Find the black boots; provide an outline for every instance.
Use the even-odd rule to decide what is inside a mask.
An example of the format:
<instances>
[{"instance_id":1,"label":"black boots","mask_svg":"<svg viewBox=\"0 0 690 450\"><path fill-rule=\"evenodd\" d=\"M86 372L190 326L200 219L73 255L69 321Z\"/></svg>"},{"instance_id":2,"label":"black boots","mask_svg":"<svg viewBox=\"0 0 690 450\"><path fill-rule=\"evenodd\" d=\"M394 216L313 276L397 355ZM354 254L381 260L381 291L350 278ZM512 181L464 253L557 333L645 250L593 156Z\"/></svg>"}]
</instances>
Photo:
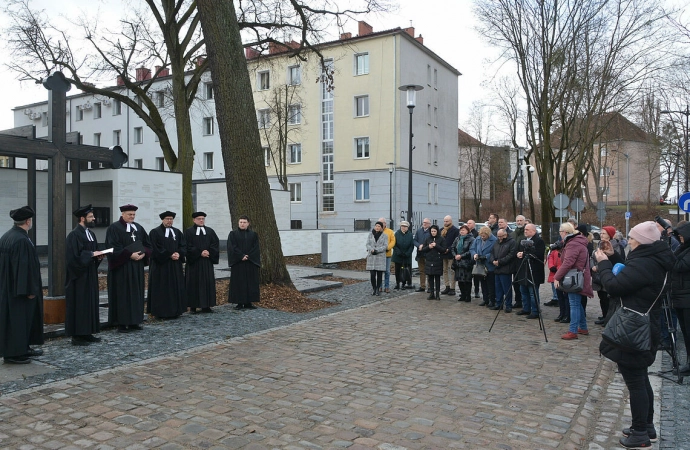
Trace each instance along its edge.
<instances>
[{"instance_id":1,"label":"black boots","mask_svg":"<svg viewBox=\"0 0 690 450\"><path fill-rule=\"evenodd\" d=\"M622 446L626 448L641 449L647 448L651 448L652 444L647 429L640 431L629 429L625 429L631 433L627 436L622 438L619 441Z\"/></svg>"}]
</instances>

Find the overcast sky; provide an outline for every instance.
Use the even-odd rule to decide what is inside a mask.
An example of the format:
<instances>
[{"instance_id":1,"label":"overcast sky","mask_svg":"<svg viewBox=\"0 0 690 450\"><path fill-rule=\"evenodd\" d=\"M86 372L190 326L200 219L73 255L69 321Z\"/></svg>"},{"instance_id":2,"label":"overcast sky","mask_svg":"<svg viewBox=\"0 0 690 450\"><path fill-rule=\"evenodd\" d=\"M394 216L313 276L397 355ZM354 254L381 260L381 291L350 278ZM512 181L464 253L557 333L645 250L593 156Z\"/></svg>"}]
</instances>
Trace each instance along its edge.
<instances>
[{"instance_id":1,"label":"overcast sky","mask_svg":"<svg viewBox=\"0 0 690 450\"><path fill-rule=\"evenodd\" d=\"M475 20L471 10L472 0L435 0L431 1L409 0L399 0L399 10L384 15L370 16L365 19L377 31L398 27L414 26L416 35L422 34L426 46L452 65L463 74L459 79L459 123L463 124L467 118L469 108L473 101L482 99L486 93L480 85L489 73L484 74L483 61L490 52L474 30ZM0 130L13 127L13 117L11 109L17 106L47 100L47 90L30 82L19 82L15 73L10 72L3 64L0 68L0 83L4 92L0 97ZM114 16L123 3L121 0L94 0L87 2L80 0L32 0L32 4L55 14L78 14L79 8L87 8L91 13L100 7L104 18ZM0 61L4 63L9 57L4 48L4 44L0 44ZM347 31L357 34L357 24L353 22L347 25ZM5 27L7 22L5 17L0 16L0 26Z\"/></svg>"}]
</instances>

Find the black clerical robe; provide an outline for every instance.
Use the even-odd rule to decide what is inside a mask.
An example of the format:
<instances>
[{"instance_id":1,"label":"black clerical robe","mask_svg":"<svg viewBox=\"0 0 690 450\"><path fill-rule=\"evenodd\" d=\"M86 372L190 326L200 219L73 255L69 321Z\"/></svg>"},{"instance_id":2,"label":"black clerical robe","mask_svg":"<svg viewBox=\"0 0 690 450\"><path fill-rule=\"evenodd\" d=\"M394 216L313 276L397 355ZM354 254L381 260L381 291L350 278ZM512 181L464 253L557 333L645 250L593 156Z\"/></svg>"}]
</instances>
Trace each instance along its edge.
<instances>
[{"instance_id":1,"label":"black clerical robe","mask_svg":"<svg viewBox=\"0 0 690 450\"><path fill-rule=\"evenodd\" d=\"M260 301L259 279L260 257L260 250L259 241L257 233L251 230L245 230L237 229L229 233L227 243L228 264L231 268L231 276L228 302L241 305L245 305ZM245 255L249 256L247 260L243 261Z\"/></svg>"},{"instance_id":2,"label":"black clerical robe","mask_svg":"<svg viewBox=\"0 0 690 450\"><path fill-rule=\"evenodd\" d=\"M99 312L98 267L102 263L100 259L93 256L93 252L98 250L98 243L93 231L89 230L87 235L87 229L81 225L77 225L68 235L66 241L66 277L65 292L66 304L65 335L70 336L87 336L98 332L100 327Z\"/></svg>"},{"instance_id":3,"label":"black clerical robe","mask_svg":"<svg viewBox=\"0 0 690 450\"><path fill-rule=\"evenodd\" d=\"M167 228L161 225L150 231L149 235L152 251L149 269L148 291L147 312L158 318L172 318L180 316L186 309L187 305L183 265L186 253L186 241L182 232L178 229L173 227ZM177 252L181 258L175 260L171 259L172 255Z\"/></svg>"},{"instance_id":4,"label":"black clerical robe","mask_svg":"<svg viewBox=\"0 0 690 450\"><path fill-rule=\"evenodd\" d=\"M216 294L214 264L219 264L219 240L214 230L209 227L200 227L195 225L185 230L184 234L187 246L185 273L186 288L188 305L191 308L208 308L216 305ZM210 257L201 257L202 250L208 250Z\"/></svg>"},{"instance_id":5,"label":"black clerical robe","mask_svg":"<svg viewBox=\"0 0 690 450\"><path fill-rule=\"evenodd\" d=\"M30 240L26 231L22 227L14 226L0 238L0 356L7 357L14 357L26 355L29 349L29 345L43 345L43 308L42 285L39 260L34 245ZM35 298L29 299L30 294Z\"/></svg>"},{"instance_id":6,"label":"black clerical robe","mask_svg":"<svg viewBox=\"0 0 690 450\"><path fill-rule=\"evenodd\" d=\"M109 226L106 233L106 248L113 248L113 253L108 254L108 269L109 323L124 326L141 324L143 320L145 287L144 276L144 267L148 265L151 254L151 247L147 233L141 225L135 222L130 225L129 231L126 222L121 218ZM130 259L136 242L141 242L143 251L146 257L138 261ZM136 232L131 226L136 226Z\"/></svg>"}]
</instances>

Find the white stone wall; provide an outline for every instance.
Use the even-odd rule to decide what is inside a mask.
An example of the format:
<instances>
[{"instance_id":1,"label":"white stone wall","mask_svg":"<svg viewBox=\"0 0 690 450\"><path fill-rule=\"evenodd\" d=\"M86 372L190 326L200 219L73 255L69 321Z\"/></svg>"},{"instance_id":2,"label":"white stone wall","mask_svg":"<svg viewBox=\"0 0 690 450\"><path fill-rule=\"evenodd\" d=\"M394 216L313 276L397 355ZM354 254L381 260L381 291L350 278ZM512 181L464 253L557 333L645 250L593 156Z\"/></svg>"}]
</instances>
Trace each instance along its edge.
<instances>
[{"instance_id":1,"label":"white stone wall","mask_svg":"<svg viewBox=\"0 0 690 450\"><path fill-rule=\"evenodd\" d=\"M0 234L8 230L13 226L13 220L9 217L9 212L27 204L27 171L16 169L0 169L0 216L2 219L0 222ZM36 245L47 245L48 241L47 233L48 231L48 177L46 172L36 172L36 216L34 220L34 224L36 231L37 240Z\"/></svg>"}]
</instances>

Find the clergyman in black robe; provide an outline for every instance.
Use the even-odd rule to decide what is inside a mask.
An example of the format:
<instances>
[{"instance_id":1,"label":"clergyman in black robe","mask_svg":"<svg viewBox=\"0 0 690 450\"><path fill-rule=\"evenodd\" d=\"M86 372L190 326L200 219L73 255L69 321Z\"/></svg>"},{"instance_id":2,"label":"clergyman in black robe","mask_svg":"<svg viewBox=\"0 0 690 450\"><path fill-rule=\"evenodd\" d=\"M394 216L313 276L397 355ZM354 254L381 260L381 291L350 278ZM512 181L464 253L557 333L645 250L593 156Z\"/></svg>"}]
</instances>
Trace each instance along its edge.
<instances>
[{"instance_id":1,"label":"clergyman in black robe","mask_svg":"<svg viewBox=\"0 0 690 450\"><path fill-rule=\"evenodd\" d=\"M206 213L199 211L192 214L194 225L186 230L184 234L187 245L187 249L185 273L185 280L188 304L191 313L196 313L196 308L201 308L201 312L212 313L211 307L216 305L216 293L214 265L219 263L219 240L214 230L209 227L205 226Z\"/></svg>"},{"instance_id":2,"label":"clergyman in black robe","mask_svg":"<svg viewBox=\"0 0 690 450\"><path fill-rule=\"evenodd\" d=\"M124 333L134 330L140 330L144 315L144 298L145 294L144 267L149 264L149 259L151 255L151 248L148 236L144 228L134 221L138 207L128 204L120 207L122 214L120 219L109 226L106 233L106 248L113 248L113 252L108 255L108 270L109 322L118 325L118 331Z\"/></svg>"},{"instance_id":3,"label":"clergyman in black robe","mask_svg":"<svg viewBox=\"0 0 690 450\"><path fill-rule=\"evenodd\" d=\"M183 265L186 253L186 241L182 232L178 229L172 226L176 213L169 211L159 214L163 224L149 231L149 238L152 249L151 259L149 268L148 291L147 312L158 318L177 318L186 310L187 305Z\"/></svg>"},{"instance_id":4,"label":"clergyman in black robe","mask_svg":"<svg viewBox=\"0 0 690 450\"><path fill-rule=\"evenodd\" d=\"M31 349L29 345L43 345L43 308L42 285L39 260L34 245L29 238L28 231L32 226L35 213L31 207L25 206L10 212L10 216L14 221L14 226L0 238L0 355L4 357L4 362L12 364L26 364L31 362L29 357L42 355L42 350Z\"/></svg>"},{"instance_id":5,"label":"clergyman in black robe","mask_svg":"<svg viewBox=\"0 0 690 450\"><path fill-rule=\"evenodd\" d=\"M231 276L228 302L236 304L236 309L256 309L251 303L260 301L259 277L260 259L260 247L257 233L249 229L249 217L242 215L238 222L238 229L230 232L227 241L228 264L231 268Z\"/></svg>"},{"instance_id":6,"label":"clergyman in black robe","mask_svg":"<svg viewBox=\"0 0 690 450\"><path fill-rule=\"evenodd\" d=\"M100 328L99 309L98 267L104 256L98 250L97 238L89 228L93 228L95 220L91 204L75 210L73 214L79 219L79 223L68 235L66 241L66 278L65 291L66 305L65 334L72 337L72 345L88 345L93 342L100 342L100 338L93 336L94 333L98 333Z\"/></svg>"}]
</instances>

